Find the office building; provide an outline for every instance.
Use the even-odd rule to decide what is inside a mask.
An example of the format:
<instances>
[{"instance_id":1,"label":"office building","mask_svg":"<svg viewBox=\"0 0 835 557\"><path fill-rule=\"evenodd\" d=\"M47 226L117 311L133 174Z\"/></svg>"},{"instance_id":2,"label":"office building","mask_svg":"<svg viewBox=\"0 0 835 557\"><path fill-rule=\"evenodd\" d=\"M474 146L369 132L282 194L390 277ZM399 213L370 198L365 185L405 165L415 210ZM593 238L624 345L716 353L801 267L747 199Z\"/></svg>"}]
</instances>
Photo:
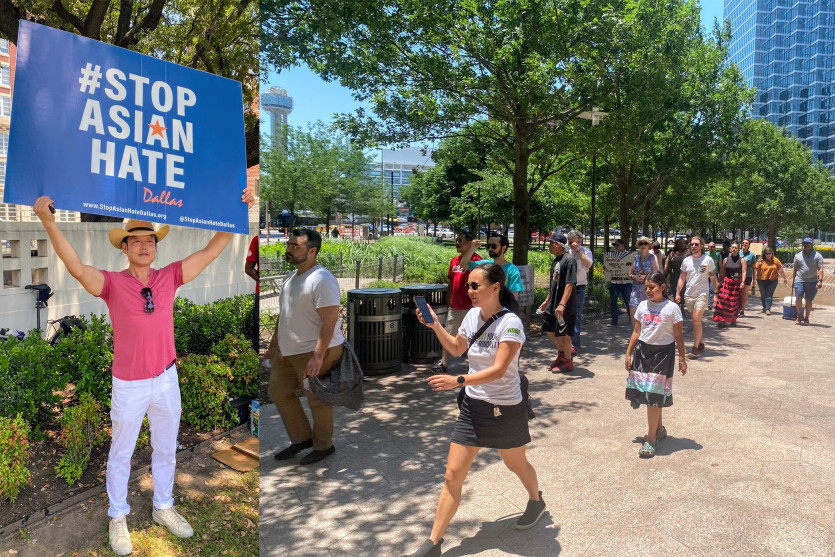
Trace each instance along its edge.
<instances>
[{"instance_id":1,"label":"office building","mask_svg":"<svg viewBox=\"0 0 835 557\"><path fill-rule=\"evenodd\" d=\"M835 0L804 1L800 0L725 0L723 16L731 21L733 37L730 46L730 60L738 65L749 84L757 89L752 110L754 118L764 118L788 130L810 148L819 160L831 168L835 161Z\"/></svg>"}]
</instances>

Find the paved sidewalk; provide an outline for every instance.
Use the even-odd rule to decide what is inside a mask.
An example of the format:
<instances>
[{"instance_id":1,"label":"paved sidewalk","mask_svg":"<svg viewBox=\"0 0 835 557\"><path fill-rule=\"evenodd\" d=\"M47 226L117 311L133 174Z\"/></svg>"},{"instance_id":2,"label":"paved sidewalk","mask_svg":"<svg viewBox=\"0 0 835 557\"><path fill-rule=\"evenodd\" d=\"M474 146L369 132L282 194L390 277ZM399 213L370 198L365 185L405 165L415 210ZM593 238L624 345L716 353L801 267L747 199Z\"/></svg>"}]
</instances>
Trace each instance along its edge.
<instances>
[{"instance_id":1,"label":"paved sidewalk","mask_svg":"<svg viewBox=\"0 0 835 557\"><path fill-rule=\"evenodd\" d=\"M504 467L496 450L481 451L465 483L462 503L445 536L444 555L607 556L835 556L835 379L832 372L835 308L820 307L812 315L814 325L801 328L775 314L769 317L759 313L759 299L752 299L738 327L720 330L707 323L704 356L691 362L687 376L675 375L674 405L663 413L669 435L654 459L642 460L636 456L646 429L646 410L632 410L624 398L625 376L623 357L629 334L627 326L611 329L602 322L587 326L582 353L571 375L555 375L546 369L555 352L545 337L532 338L526 345L522 364L530 379L536 414L528 456L537 471L549 512L527 533L512 529L528 498L517 478ZM414 551L429 534L444 473L449 438L457 413L454 391L434 394L426 385L427 366L406 366L400 375L366 379L366 404L360 413L337 409L336 455L310 467L273 460L272 454L289 443L273 404L262 409L261 556L395 556ZM685 339L690 347L693 327L685 319ZM453 371L466 371L460 362Z\"/></svg>"}]
</instances>

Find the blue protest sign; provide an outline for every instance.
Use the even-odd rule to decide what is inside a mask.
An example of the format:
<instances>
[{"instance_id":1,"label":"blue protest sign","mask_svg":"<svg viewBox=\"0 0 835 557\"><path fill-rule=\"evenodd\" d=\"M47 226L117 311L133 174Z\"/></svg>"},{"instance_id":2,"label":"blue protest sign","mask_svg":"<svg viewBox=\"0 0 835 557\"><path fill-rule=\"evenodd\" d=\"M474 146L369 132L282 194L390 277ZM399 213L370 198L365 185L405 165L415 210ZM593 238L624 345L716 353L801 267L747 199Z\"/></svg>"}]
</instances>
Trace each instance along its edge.
<instances>
[{"instance_id":1,"label":"blue protest sign","mask_svg":"<svg viewBox=\"0 0 835 557\"><path fill-rule=\"evenodd\" d=\"M31 205L42 194L53 198L56 208L240 233L249 233L247 206L239 200L246 185L245 145L241 83L26 21L20 21L4 202Z\"/></svg>"}]
</instances>

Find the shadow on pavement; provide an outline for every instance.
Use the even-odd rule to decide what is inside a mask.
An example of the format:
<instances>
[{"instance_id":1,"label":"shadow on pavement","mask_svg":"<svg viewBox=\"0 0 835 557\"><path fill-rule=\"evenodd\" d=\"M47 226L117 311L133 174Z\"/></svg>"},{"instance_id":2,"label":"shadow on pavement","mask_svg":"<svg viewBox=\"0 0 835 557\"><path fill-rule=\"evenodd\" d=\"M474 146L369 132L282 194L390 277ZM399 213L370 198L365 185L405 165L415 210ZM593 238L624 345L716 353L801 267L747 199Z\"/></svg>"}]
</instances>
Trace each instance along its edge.
<instances>
[{"instance_id":1,"label":"shadow on pavement","mask_svg":"<svg viewBox=\"0 0 835 557\"><path fill-rule=\"evenodd\" d=\"M556 539L561 529L553 524L550 511L546 511L537 524L530 531L515 531L514 526L521 513L489 522L482 522L482 526L474 536L462 539L459 545L445 549L443 553L444 557L460 557L498 551L503 555L515 555L537 557L546 555L555 556L561 554L561 545ZM504 531L508 533L503 540L495 536L497 531ZM549 535L542 537L541 531L546 529ZM525 538L529 536L536 539L534 543L525 543L534 541Z\"/></svg>"}]
</instances>

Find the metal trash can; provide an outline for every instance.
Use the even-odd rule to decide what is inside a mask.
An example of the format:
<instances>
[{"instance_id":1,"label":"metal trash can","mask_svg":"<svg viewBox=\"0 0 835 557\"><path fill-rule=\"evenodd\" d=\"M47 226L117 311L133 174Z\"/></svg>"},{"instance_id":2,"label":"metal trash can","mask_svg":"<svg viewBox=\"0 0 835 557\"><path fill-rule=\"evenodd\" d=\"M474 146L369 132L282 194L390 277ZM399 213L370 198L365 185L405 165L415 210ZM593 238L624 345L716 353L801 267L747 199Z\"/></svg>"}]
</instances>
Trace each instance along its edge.
<instances>
[{"instance_id":1,"label":"metal trash can","mask_svg":"<svg viewBox=\"0 0 835 557\"><path fill-rule=\"evenodd\" d=\"M430 363L440 358L442 354L442 347L434 332L418 321L415 300L415 296L424 296L436 314L441 325L445 325L447 314L447 285L441 284L418 284L402 286L400 290L402 294L403 334L403 361L413 363Z\"/></svg>"},{"instance_id":2,"label":"metal trash can","mask_svg":"<svg viewBox=\"0 0 835 557\"><path fill-rule=\"evenodd\" d=\"M401 368L402 340L401 292L397 289L375 288L353 289L347 292L348 318L348 337L354 348L364 373L368 375L381 375L398 372Z\"/></svg>"}]
</instances>

